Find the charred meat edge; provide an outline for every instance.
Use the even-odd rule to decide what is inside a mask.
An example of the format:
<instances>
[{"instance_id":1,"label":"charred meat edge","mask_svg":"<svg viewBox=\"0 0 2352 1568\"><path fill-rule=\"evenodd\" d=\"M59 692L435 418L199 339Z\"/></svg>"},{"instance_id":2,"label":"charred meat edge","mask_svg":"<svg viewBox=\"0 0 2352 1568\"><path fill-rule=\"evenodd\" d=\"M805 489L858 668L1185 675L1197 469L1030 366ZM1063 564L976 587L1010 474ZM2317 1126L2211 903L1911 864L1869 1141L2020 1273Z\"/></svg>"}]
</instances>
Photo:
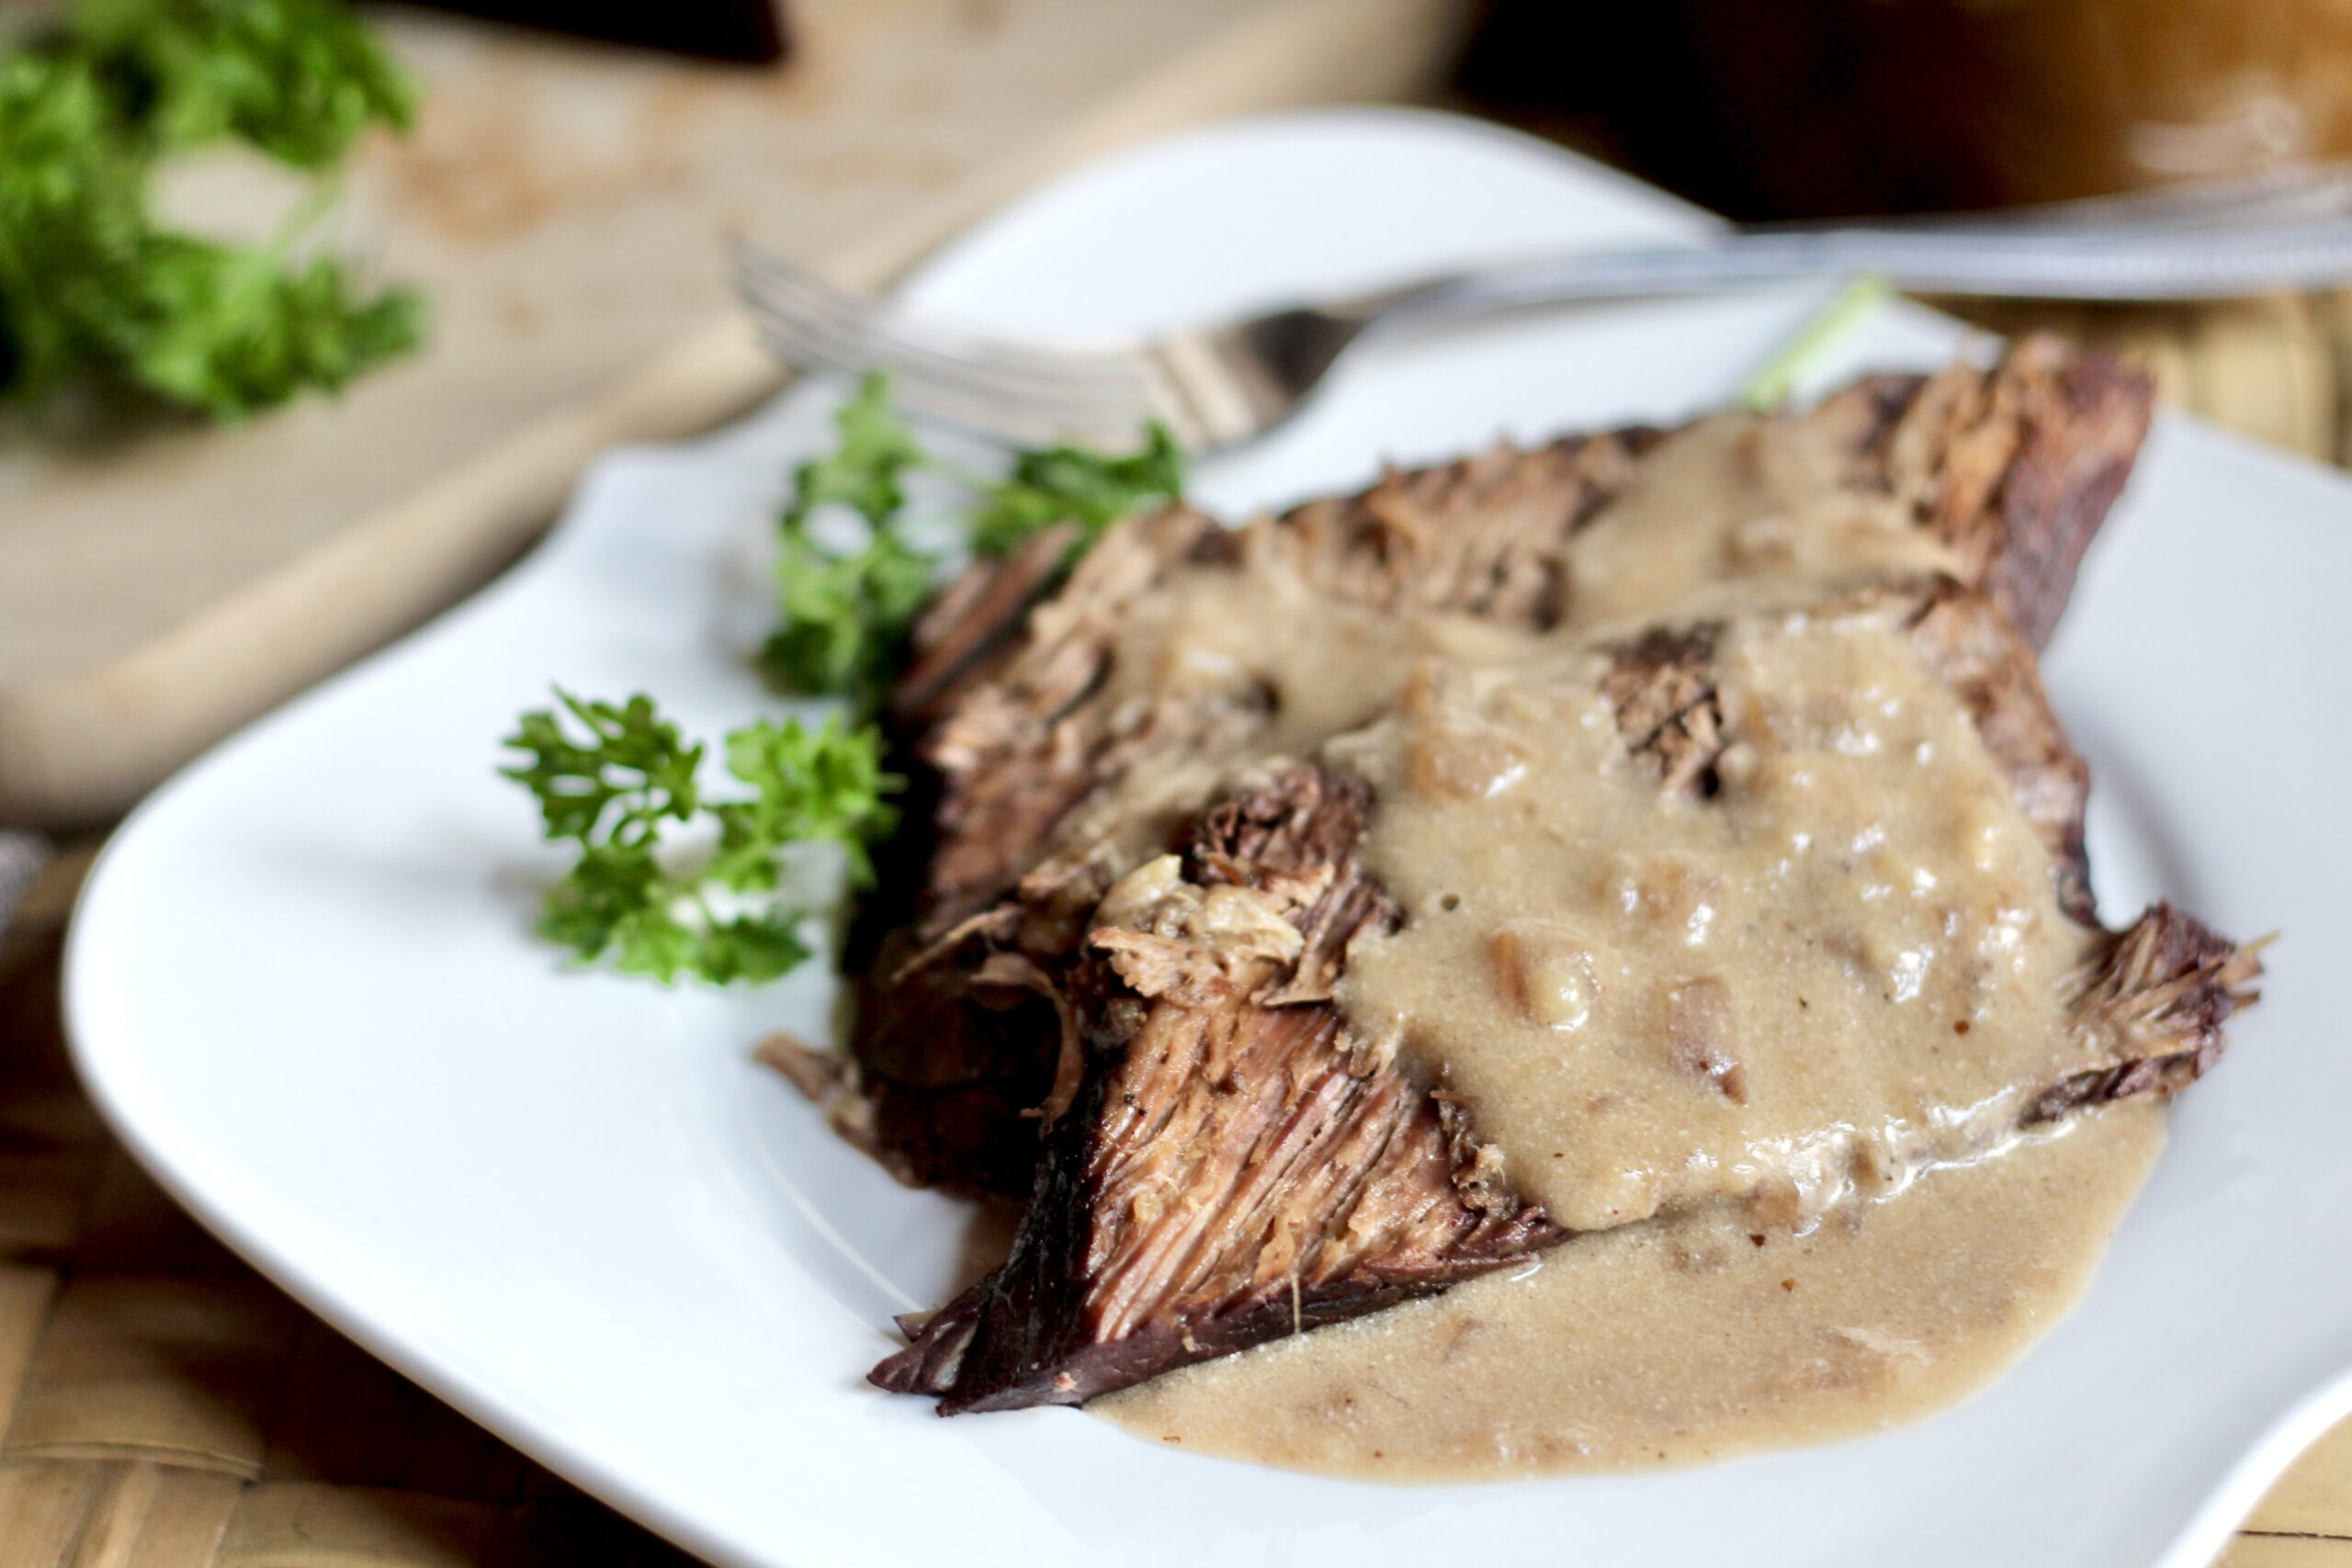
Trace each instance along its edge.
<instances>
[{"instance_id":1,"label":"charred meat edge","mask_svg":"<svg viewBox=\"0 0 2352 1568\"><path fill-rule=\"evenodd\" d=\"M1075 1087L1074 1039L1051 1002L1051 971L1070 960L1111 872L1060 839L1081 808L1159 756L1229 754L1270 716L1245 697L1212 705L1171 700L1115 715L1098 700L1121 608L1184 565L1244 566L1250 550L1279 551L1334 598L1386 608L1441 608L1541 630L1564 615L1574 536L1628 483L1660 432L1634 427L1389 476L1358 497L1314 502L1238 534L1181 507L1122 525L1056 591L1068 537L1043 535L1007 560L978 566L942 597L916 633L916 659L893 705L919 790L908 820L929 824L896 843L884 886L921 890L898 907L870 905L849 958L865 979L852 1049L857 1121L878 1156L905 1181L1017 1196L1029 1190L1041 1111L1057 1110ZM2057 620L2082 555L2127 474L2147 426L2150 384L2105 357L2038 337L2018 343L1995 369L1868 378L1803 415L1853 456L1852 484L1898 495L2037 644Z\"/></svg>"},{"instance_id":2,"label":"charred meat edge","mask_svg":"<svg viewBox=\"0 0 2352 1568\"><path fill-rule=\"evenodd\" d=\"M871 1375L881 1387L938 1396L942 1414L1085 1400L1187 1364L1372 1311L1530 1258L1569 1235L1520 1197L1442 1087L1416 1085L1381 1044L1351 1038L1329 998L1355 934L1393 925L1397 913L1355 857L1374 804L1363 780L1295 763L1235 791L1191 827L1176 860L1121 883L1069 980L1089 1065L1071 1107L1049 1130L1032 1204L1004 1268L946 1307ZM2162 903L2123 931L2105 933L2069 984L2070 1022L2107 1060L2038 1095L2022 1119L2039 1122L2108 1100L2178 1091L2220 1058L2224 1020L2253 998L2258 959ZM1897 605L1915 644L1968 703L2029 810L2050 773L2080 780L2017 632L1979 595L1940 585ZM1651 634L1620 649L1607 686L1627 749L1652 761L1661 790L1701 792L1724 728L1705 669L1715 629ZM2055 790L2035 825L2060 857L2060 892L2087 885L2080 850L2081 792ZM1981 665L1991 648L2008 649L2002 670Z\"/></svg>"},{"instance_id":3,"label":"charred meat edge","mask_svg":"<svg viewBox=\"0 0 2352 1568\"><path fill-rule=\"evenodd\" d=\"M1532 1257L1566 1235L1510 1192L1453 1106L1346 1035L1329 993L1356 933L1393 924L1395 908L1354 862L1373 806L1370 787L1354 778L1296 767L1224 800L1197 822L1162 895L1136 913L1140 928L1102 928L1073 976L1091 1064L1070 1111L1055 1123L1032 1202L1005 1266L933 1318L911 1345L872 1374L882 1387L940 1394L943 1413L1080 1401L1170 1369L1365 1313Z\"/></svg>"}]
</instances>

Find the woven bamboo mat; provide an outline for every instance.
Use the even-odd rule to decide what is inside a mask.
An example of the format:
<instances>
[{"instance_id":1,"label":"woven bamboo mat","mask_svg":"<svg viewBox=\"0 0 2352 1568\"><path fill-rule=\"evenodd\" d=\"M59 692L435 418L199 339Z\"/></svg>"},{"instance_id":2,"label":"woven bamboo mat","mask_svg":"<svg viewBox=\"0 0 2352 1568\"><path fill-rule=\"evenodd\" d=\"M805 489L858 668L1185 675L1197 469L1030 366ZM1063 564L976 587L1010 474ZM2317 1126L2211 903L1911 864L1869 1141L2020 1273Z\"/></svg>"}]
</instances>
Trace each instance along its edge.
<instances>
[{"instance_id":1,"label":"woven bamboo mat","mask_svg":"<svg viewBox=\"0 0 2352 1568\"><path fill-rule=\"evenodd\" d=\"M485 1564L632 1568L688 1561L539 1469L346 1342L236 1261L179 1213L112 1142L70 1074L57 1021L56 967L64 913L89 852L85 846L53 867L0 950L0 1568L473 1568ZM2273 300L2191 310L2009 310L1967 312L1995 331L2046 324L2116 346L2154 368L2170 400L2290 449L2335 462L2352 458L2352 298ZM2223 1561L2231 1568L2352 1568L2352 1423L2323 1440L2264 1504Z\"/></svg>"},{"instance_id":2,"label":"woven bamboo mat","mask_svg":"<svg viewBox=\"0 0 2352 1568\"><path fill-rule=\"evenodd\" d=\"M350 1344L241 1264L172 1204L107 1134L70 1071L57 1013L57 961L65 909L90 852L69 852L37 888L0 951L0 1560L5 1568L474 1568L484 1563L575 1568L673 1568L692 1561L570 1488Z\"/></svg>"}]
</instances>

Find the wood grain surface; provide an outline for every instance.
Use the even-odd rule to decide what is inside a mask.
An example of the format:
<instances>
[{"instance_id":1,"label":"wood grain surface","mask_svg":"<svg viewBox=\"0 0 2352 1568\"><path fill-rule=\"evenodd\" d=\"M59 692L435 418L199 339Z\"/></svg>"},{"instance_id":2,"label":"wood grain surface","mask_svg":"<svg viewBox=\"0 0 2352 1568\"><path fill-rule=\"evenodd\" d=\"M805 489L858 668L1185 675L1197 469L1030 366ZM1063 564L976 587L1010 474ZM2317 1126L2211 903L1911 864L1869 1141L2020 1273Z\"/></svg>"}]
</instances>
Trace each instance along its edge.
<instances>
[{"instance_id":1,"label":"wood grain surface","mask_svg":"<svg viewBox=\"0 0 2352 1568\"><path fill-rule=\"evenodd\" d=\"M436 316L426 351L354 387L233 430L181 426L80 444L0 438L0 820L68 826L105 821L209 742L478 583L535 537L596 452L702 429L779 384L725 291L725 240L753 237L850 282L878 282L967 217L1060 166L1189 119L1294 103L1396 96L1426 85L1449 60L1470 0L795 0L799 53L783 72L751 71L548 39L429 13L386 12L396 46L427 86L414 135L369 144L349 177L344 238L380 274L424 286ZM267 230L289 197L271 170L233 162L196 164L175 179L172 204L209 228Z\"/></svg>"}]
</instances>

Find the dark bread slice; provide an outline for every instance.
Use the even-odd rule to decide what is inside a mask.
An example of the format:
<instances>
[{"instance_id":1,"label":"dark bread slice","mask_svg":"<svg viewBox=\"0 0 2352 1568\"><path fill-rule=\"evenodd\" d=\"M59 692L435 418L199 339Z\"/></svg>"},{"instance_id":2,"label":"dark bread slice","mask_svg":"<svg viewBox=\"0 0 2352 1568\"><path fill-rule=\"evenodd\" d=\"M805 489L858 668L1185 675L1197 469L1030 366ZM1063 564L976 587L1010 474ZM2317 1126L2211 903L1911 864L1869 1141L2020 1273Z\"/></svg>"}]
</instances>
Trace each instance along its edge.
<instances>
[{"instance_id":1,"label":"dark bread slice","mask_svg":"<svg viewBox=\"0 0 2352 1568\"><path fill-rule=\"evenodd\" d=\"M872 1376L882 1387L938 1396L943 1413L1082 1401L1174 1368L1374 1310L1515 1262L1570 1237L1510 1187L1498 1153L1482 1147L1458 1106L1347 1032L1330 997L1355 935L1397 918L1354 853L1375 803L1361 779L1295 763L1235 790L1190 826L1179 845L1182 875L1146 909L1106 910L1064 985L1086 1066L1069 1107L1048 1130L1033 1200L1005 1267L942 1311ZM2219 1059L2224 1020L2253 998L2258 959L2162 903L2121 931L2104 932L2068 985L2071 1026L2103 1059L2034 1096L2023 1120L2042 1121L2107 1100L2177 1092ZM1913 642L1964 700L2055 861L2066 911L2091 925L2081 840L2082 771L2046 706L2029 649L1987 600L1949 584L1913 592L1901 608ZM1620 649L1606 687L1627 750L1651 760L1661 790L1703 793L1727 732L1707 670L1719 627L1649 633ZM1236 944L1231 916L1195 931L1184 917L1215 887L1252 889L1286 928Z\"/></svg>"},{"instance_id":2,"label":"dark bread slice","mask_svg":"<svg viewBox=\"0 0 2352 1568\"><path fill-rule=\"evenodd\" d=\"M1114 705L1102 694L1118 624L1136 598L1187 566L1248 570L1251 552L1279 553L1321 594L1380 610L1437 609L1543 631L1569 613L1577 534L1629 483L1663 433L1639 426L1390 475L1360 496L1310 502L1238 534L1183 508L1123 524L1054 592L1067 538L1042 538L1005 562L976 568L944 594L918 634L917 658L894 703L920 792L903 835L883 881L912 896L868 908L850 960L865 976L852 1047L861 1116L878 1153L904 1180L1016 1195L1028 1191L1040 1108L1057 1109L1076 1083L1069 1036L1054 1001L1054 972L1071 959L1110 874L1070 826L1125 779L1169 759L1234 755L1271 718L1251 694ZM1849 463L1846 484L1894 496L1953 548L1962 568L2037 643L2055 623L2084 551L2123 481L2147 426L2150 384L2101 355L2030 338L1992 368L1865 379L1802 415Z\"/></svg>"}]
</instances>

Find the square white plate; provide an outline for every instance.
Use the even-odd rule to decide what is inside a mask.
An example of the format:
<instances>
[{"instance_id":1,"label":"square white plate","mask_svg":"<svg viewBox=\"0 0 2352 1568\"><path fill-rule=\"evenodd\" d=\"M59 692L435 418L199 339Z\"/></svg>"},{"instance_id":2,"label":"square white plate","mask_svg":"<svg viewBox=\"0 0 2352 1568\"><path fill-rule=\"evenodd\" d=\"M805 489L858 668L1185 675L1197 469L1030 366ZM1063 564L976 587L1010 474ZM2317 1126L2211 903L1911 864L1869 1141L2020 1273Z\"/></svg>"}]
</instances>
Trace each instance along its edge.
<instances>
[{"instance_id":1,"label":"square white plate","mask_svg":"<svg viewBox=\"0 0 2352 1568\"><path fill-rule=\"evenodd\" d=\"M469 605L255 726L155 795L103 856L74 931L67 999L82 1071L130 1146L207 1224L335 1325L547 1463L690 1546L731 1564L1422 1564L1532 1550L1609 1564L2181 1564L2200 1562L2304 1440L2352 1404L2352 1063L2337 981L2351 950L2342 673L2352 665L2352 485L2177 419L2165 419L2090 566L2048 668L2057 704L2098 772L2092 842L2109 909L2165 891L2232 932L2283 928L2266 1002L2236 1027L2233 1059L2179 1106L2174 1144L2083 1305L2001 1383L1965 1407L1889 1435L1684 1472L1428 1490L1325 1482L1170 1451L1063 1409L948 1421L862 1383L895 1311L931 1302L947 1283L964 1213L946 1200L894 1187L746 1054L768 1028L821 1029L831 982L813 974L749 997L566 974L527 934L537 888L554 870L522 793L493 776L497 737L557 679L592 694L651 690L694 730L710 734L763 703L741 657L759 633L769 513L791 461L829 441L827 400L808 390L707 442L608 457L545 547ZM1014 329L1106 331L1548 245L1692 232L1703 217L1549 148L1458 120L1394 110L1256 119L1163 141L1068 179L961 238L911 286L922 303ZM1498 324L1363 363L1278 441L1200 473L1199 498L1233 511L1369 479L1379 460L1440 457L1495 436L1681 413L1723 399L1821 298L1801 290L1694 303L1586 310ZM1817 378L1948 358L1961 333L1936 317L1884 311Z\"/></svg>"}]
</instances>

